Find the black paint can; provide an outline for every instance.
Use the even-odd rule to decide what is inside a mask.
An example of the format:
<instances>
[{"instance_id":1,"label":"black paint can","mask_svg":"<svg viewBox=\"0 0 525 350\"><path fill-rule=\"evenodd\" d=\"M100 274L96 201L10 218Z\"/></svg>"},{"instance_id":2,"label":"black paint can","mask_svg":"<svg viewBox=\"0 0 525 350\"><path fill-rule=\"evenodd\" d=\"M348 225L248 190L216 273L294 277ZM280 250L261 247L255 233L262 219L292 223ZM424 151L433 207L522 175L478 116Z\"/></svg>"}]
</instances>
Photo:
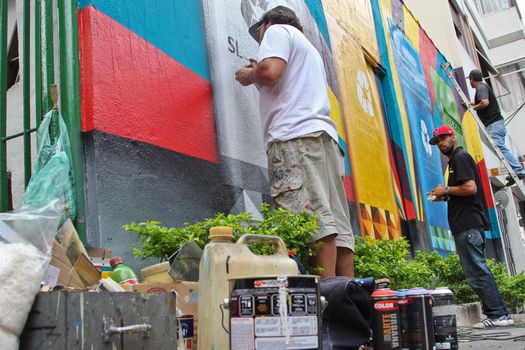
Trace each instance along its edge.
<instances>
[{"instance_id":1,"label":"black paint can","mask_svg":"<svg viewBox=\"0 0 525 350\"><path fill-rule=\"evenodd\" d=\"M399 321L400 329L400 350L409 350L409 345L408 320L409 316L408 311L408 301L407 296L408 289L403 289L396 292L398 299L399 311L400 317Z\"/></svg>"},{"instance_id":2,"label":"black paint can","mask_svg":"<svg viewBox=\"0 0 525 350\"><path fill-rule=\"evenodd\" d=\"M407 310L409 315L408 320L408 330L410 346L409 350L431 350L435 349L435 345L432 314L432 298L430 292L425 289L412 289L407 292Z\"/></svg>"},{"instance_id":3,"label":"black paint can","mask_svg":"<svg viewBox=\"0 0 525 350\"><path fill-rule=\"evenodd\" d=\"M372 320L373 346L374 350L400 350L399 320L399 310L398 299L396 293L390 289L386 288L376 290L372 294Z\"/></svg>"},{"instance_id":4,"label":"black paint can","mask_svg":"<svg viewBox=\"0 0 525 350\"><path fill-rule=\"evenodd\" d=\"M433 305L432 309L433 317L433 322L435 337L435 345L437 350L457 350L459 346L458 341L456 323L456 307L453 292L445 286L432 291Z\"/></svg>"}]
</instances>

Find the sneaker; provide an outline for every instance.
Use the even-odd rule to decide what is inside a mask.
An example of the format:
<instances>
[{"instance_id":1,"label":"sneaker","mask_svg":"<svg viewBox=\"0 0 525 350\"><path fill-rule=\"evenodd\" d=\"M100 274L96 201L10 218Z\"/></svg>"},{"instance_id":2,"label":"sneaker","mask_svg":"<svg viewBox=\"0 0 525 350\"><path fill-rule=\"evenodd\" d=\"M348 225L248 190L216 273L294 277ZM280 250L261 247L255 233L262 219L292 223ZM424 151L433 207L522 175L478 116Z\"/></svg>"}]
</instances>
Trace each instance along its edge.
<instances>
[{"instance_id":1,"label":"sneaker","mask_svg":"<svg viewBox=\"0 0 525 350\"><path fill-rule=\"evenodd\" d=\"M492 319L487 317L482 321L473 325L472 327L478 329L497 327L510 326L514 324L514 322L510 315L503 315L498 318Z\"/></svg>"}]
</instances>

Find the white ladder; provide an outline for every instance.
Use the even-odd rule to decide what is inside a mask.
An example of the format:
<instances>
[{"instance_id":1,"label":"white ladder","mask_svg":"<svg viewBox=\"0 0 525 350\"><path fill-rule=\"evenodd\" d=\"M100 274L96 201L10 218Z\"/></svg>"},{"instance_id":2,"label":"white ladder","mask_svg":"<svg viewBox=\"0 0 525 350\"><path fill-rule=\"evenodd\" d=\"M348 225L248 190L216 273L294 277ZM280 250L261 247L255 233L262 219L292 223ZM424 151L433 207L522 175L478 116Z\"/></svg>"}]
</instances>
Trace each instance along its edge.
<instances>
[{"instance_id":1,"label":"white ladder","mask_svg":"<svg viewBox=\"0 0 525 350\"><path fill-rule=\"evenodd\" d=\"M452 82L459 95L466 105L474 117L478 125L481 132L485 137L488 140L490 148L495 152L500 161L508 171L509 175L514 179L516 185L513 192L515 193L520 200L525 200L525 187L523 184L522 180L519 179L513 169L510 165L505 157L489 135L484 125L479 118L472 107L469 100L456 80L451 66L449 62L440 64L442 69Z\"/></svg>"}]
</instances>

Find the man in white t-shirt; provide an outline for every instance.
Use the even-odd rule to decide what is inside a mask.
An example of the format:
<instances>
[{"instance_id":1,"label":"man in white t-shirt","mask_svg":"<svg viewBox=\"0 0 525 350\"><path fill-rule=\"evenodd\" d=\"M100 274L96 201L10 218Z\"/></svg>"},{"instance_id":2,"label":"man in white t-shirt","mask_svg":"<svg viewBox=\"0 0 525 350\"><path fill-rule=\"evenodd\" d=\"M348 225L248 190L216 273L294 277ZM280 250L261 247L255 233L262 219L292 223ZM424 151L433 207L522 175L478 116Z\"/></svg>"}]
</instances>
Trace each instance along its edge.
<instances>
[{"instance_id":1,"label":"man in white t-shirt","mask_svg":"<svg viewBox=\"0 0 525 350\"><path fill-rule=\"evenodd\" d=\"M314 244L317 253L313 258L313 265L321 268L319 273L323 279L337 275L353 277L354 271L353 251L354 247L354 238L350 225L348 205L344 189L344 162L343 153L338 144L337 125L329 118L330 108L325 70L320 54L304 35L300 21L292 10L284 6L277 6L265 14L260 21L250 28L250 33L260 44L257 60L237 71L235 77L242 86L257 85L260 95L260 112L267 152L271 194L277 205L297 213L308 209L319 216L320 230L312 238L310 243Z\"/></svg>"}]
</instances>

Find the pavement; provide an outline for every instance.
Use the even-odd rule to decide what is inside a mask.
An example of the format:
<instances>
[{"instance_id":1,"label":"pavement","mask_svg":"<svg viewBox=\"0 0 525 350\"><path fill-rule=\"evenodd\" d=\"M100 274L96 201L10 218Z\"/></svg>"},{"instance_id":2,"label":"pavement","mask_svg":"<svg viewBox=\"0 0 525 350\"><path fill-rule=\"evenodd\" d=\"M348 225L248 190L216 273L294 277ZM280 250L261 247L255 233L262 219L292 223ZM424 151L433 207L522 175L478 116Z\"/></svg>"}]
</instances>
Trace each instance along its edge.
<instances>
[{"instance_id":1,"label":"pavement","mask_svg":"<svg viewBox=\"0 0 525 350\"><path fill-rule=\"evenodd\" d=\"M491 329L479 330L468 327L458 327L459 350L509 350L525 350L525 323L520 323L510 327L499 327Z\"/></svg>"}]
</instances>

